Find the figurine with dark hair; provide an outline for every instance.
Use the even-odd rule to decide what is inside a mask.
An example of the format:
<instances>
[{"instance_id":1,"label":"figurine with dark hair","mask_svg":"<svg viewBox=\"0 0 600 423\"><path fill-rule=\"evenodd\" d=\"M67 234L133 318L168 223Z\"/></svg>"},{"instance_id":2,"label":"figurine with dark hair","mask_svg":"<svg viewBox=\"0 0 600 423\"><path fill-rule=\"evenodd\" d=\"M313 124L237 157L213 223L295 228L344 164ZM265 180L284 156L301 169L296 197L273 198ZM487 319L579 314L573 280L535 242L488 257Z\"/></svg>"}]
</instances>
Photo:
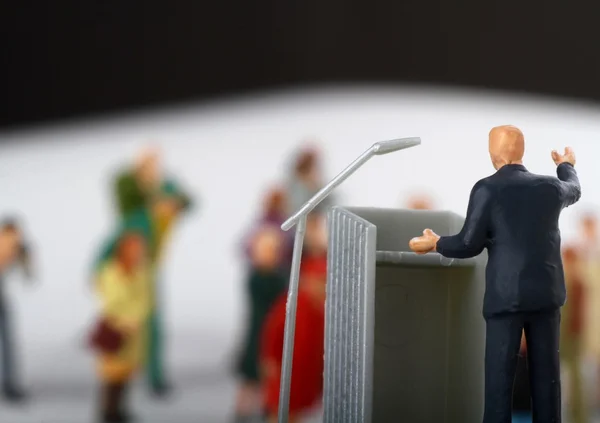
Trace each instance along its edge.
<instances>
[{"instance_id":1,"label":"figurine with dark hair","mask_svg":"<svg viewBox=\"0 0 600 423\"><path fill-rule=\"evenodd\" d=\"M292 244L293 239L288 232L284 231L280 228L286 219L288 211L288 203L286 194L281 188L273 188L268 193L265 199L262 212L258 220L253 226L243 241L243 245L246 258L251 260L252 252L252 246L255 236L266 227L272 227L278 230L282 238L281 253L281 257L282 270L287 274L288 256L291 256Z\"/></svg>"},{"instance_id":2,"label":"figurine with dark hair","mask_svg":"<svg viewBox=\"0 0 600 423\"><path fill-rule=\"evenodd\" d=\"M11 318L7 302L6 296L1 286L3 281L0 280L0 336L2 363L2 391L6 399L10 401L20 401L25 399L26 395L19 386L17 379L17 366L16 359L18 355L15 352ZM15 264L21 264L27 276L31 277L29 250L23 242L21 230L15 221L9 220L0 225L0 274L2 278Z\"/></svg>"},{"instance_id":3,"label":"figurine with dark hair","mask_svg":"<svg viewBox=\"0 0 600 423\"><path fill-rule=\"evenodd\" d=\"M561 391L559 350L560 310L566 299L565 281L561 256L561 240L558 222L562 210L580 200L581 190L575 167L575 153L568 147L562 155L553 150L552 157L557 167L557 178L532 174L523 166L524 136L515 126L500 126L492 129L489 135L489 151L496 173L477 182L472 190L463 229L457 235L441 237L426 228L422 236L410 240L410 249L421 254L436 251L443 256L451 258L467 258L477 256L487 247L488 259L483 312L487 327L485 362L485 400L484 423L511 423L512 394L521 335L524 329L526 337L532 398L533 423L561 422Z\"/></svg>"},{"instance_id":4,"label":"figurine with dark hair","mask_svg":"<svg viewBox=\"0 0 600 423\"><path fill-rule=\"evenodd\" d=\"M294 213L319 191L324 185L322 179L320 158L316 149L304 149L297 157L293 167L293 171L289 180L287 190L287 194L290 208L289 212ZM315 211L322 211L332 202L330 196L317 207Z\"/></svg>"},{"instance_id":5,"label":"figurine with dark hair","mask_svg":"<svg viewBox=\"0 0 600 423\"><path fill-rule=\"evenodd\" d=\"M98 376L101 382L100 417L102 422L117 422L124 423L132 420L128 410L127 392L132 380L144 362L146 353L145 340L147 333L147 319L151 309L150 264L148 260L147 239L144 222L131 219L123 225L112 241L113 248L109 257L102 264L97 273L95 286L100 302L100 316L90 338L91 346L96 354Z\"/></svg>"}]
</instances>

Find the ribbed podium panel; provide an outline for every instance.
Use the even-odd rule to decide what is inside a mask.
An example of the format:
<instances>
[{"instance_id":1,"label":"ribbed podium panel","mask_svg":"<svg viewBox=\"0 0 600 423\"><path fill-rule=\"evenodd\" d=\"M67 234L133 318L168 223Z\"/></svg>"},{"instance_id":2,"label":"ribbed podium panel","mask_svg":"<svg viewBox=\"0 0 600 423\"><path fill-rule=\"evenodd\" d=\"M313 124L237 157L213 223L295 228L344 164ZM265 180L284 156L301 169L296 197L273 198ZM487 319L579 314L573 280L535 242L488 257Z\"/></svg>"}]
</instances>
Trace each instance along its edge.
<instances>
[{"instance_id":1,"label":"ribbed podium panel","mask_svg":"<svg viewBox=\"0 0 600 423\"><path fill-rule=\"evenodd\" d=\"M367 423L371 421L372 383L373 325L376 254L376 226L342 208L335 208L329 211L329 220L328 277L326 307L324 400L327 404L324 410L324 423Z\"/></svg>"}]
</instances>

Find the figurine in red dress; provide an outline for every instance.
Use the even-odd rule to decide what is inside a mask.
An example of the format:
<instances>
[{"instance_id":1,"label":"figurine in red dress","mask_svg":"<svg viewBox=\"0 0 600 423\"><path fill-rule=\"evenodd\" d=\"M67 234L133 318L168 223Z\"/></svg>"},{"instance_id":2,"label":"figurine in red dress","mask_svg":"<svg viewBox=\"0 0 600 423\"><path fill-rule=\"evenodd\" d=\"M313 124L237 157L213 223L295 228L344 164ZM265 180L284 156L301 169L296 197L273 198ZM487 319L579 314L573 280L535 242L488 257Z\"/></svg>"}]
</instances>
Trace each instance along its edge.
<instances>
[{"instance_id":1,"label":"figurine in red dress","mask_svg":"<svg viewBox=\"0 0 600 423\"><path fill-rule=\"evenodd\" d=\"M305 413L309 412L318 405L322 397L324 361L324 343L326 268L327 262L326 239L324 224L321 216L315 215L307 222L306 240L300 272L300 279L297 303L297 310L289 409L289 422L294 423ZM286 296L282 295L273 307L266 320L262 335L261 358L263 378L265 409L269 421L276 421L278 411L281 370L286 312Z\"/></svg>"}]
</instances>

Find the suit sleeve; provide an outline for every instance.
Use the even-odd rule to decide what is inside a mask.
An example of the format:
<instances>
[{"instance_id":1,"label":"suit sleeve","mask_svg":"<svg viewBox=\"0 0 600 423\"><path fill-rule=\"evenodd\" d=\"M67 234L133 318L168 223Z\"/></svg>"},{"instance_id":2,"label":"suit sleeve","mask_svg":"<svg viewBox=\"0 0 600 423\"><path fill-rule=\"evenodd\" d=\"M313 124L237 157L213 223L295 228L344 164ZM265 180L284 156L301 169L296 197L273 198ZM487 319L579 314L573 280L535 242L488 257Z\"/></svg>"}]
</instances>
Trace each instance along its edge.
<instances>
[{"instance_id":1,"label":"suit sleeve","mask_svg":"<svg viewBox=\"0 0 600 423\"><path fill-rule=\"evenodd\" d=\"M563 207L567 207L579 201L581 194L581 189L577 173L573 165L569 163L561 163L557 168L557 175L559 180L560 196Z\"/></svg>"},{"instance_id":2,"label":"suit sleeve","mask_svg":"<svg viewBox=\"0 0 600 423\"><path fill-rule=\"evenodd\" d=\"M483 250L487 241L487 235L489 227L489 219L491 196L488 188L483 185L480 180L474 187L471 192L465 222L461 231L457 235L440 237L436 246L436 251L442 255L449 258L469 258L479 255Z\"/></svg>"}]
</instances>

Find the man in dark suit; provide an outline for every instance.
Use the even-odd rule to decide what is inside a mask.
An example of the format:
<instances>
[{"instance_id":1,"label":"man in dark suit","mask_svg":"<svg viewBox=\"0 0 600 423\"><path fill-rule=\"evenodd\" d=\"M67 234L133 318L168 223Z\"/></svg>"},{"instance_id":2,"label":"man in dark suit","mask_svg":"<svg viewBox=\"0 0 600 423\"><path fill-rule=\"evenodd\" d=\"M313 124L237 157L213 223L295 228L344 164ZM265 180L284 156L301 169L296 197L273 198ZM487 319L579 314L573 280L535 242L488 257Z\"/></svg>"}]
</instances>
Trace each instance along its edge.
<instances>
[{"instance_id":1,"label":"man in dark suit","mask_svg":"<svg viewBox=\"0 0 600 423\"><path fill-rule=\"evenodd\" d=\"M525 331L529 361L533 423L555 423L561 421L561 403L559 345L560 309L566 299L566 293L560 247L561 242L558 222L561 211L579 200L581 192L575 168L575 156L571 148L566 148L563 155L553 150L552 157L557 166L557 178L532 174L523 166L524 138L520 130L510 125L492 128L489 138L489 151L496 173L476 183L471 193L465 224L458 235L440 237L427 228L421 237L410 240L411 250L422 254L433 251L450 258L466 258L476 256L487 248L486 290L483 308L487 331L485 361L485 400L484 423L510 423L513 387L522 330Z\"/></svg>"}]
</instances>

